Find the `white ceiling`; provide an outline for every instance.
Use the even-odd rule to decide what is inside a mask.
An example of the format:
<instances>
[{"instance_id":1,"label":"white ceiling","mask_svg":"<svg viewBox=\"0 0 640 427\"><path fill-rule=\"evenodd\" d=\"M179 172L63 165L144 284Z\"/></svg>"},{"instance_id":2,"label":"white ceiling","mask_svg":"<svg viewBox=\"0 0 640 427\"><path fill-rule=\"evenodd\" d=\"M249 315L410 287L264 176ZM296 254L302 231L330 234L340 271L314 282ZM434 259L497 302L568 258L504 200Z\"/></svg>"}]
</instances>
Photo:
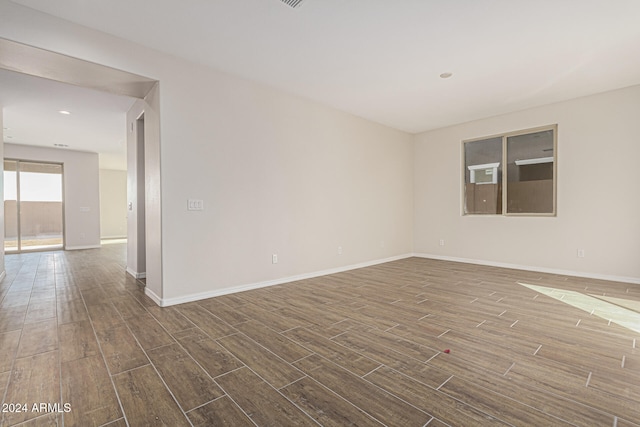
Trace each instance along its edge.
<instances>
[{"instance_id":1,"label":"white ceiling","mask_svg":"<svg viewBox=\"0 0 640 427\"><path fill-rule=\"evenodd\" d=\"M306 0L295 10L279 0L117 0L88 2L84 0L14 0L14 2L178 56L309 98L382 124L413 133L632 85L640 84L640 0ZM445 72L454 73L448 80L438 76Z\"/></svg>"},{"instance_id":2,"label":"white ceiling","mask_svg":"<svg viewBox=\"0 0 640 427\"><path fill-rule=\"evenodd\" d=\"M0 69L0 103L3 107L3 130L4 142L54 148L56 143L69 146L63 149L96 152L100 153L100 168L126 170L126 112L136 99L128 97L115 95L96 90L83 88L6 70ZM69 116L58 112L62 110L69 111Z\"/></svg>"}]
</instances>

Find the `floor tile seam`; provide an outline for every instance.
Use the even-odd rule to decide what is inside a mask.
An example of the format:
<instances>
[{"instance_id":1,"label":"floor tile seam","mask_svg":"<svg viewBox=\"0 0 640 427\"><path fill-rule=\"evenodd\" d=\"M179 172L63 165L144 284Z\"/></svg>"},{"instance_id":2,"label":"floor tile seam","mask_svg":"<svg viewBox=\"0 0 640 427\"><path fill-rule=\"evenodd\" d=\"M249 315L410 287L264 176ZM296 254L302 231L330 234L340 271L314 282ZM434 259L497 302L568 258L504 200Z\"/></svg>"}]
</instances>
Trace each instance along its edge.
<instances>
[{"instance_id":1,"label":"floor tile seam","mask_svg":"<svg viewBox=\"0 0 640 427\"><path fill-rule=\"evenodd\" d=\"M266 325L263 325L274 333L281 336L284 339L288 341L292 344L298 345L298 346L303 348L307 351L313 353L315 352L307 348L301 344L297 341L290 338L282 332L273 329ZM308 356L306 355L294 360L289 361L280 356L284 361L290 364L294 363L302 358ZM237 331L245 335L256 342L260 343L240 329ZM271 349L270 351L275 354ZM265 347L267 346L262 346Z\"/></svg>"},{"instance_id":2,"label":"floor tile seam","mask_svg":"<svg viewBox=\"0 0 640 427\"><path fill-rule=\"evenodd\" d=\"M383 426L387 427L387 424L377 418L351 401L346 397L340 394L328 386L311 376L305 373L305 376L279 389L279 391L306 378L307 378L315 382L325 389L337 398L345 402L358 410L368 417L379 423ZM298 409L302 410L306 414L311 417L313 417L301 408ZM292 401L289 399L285 396L286 400Z\"/></svg>"},{"instance_id":3,"label":"floor tile seam","mask_svg":"<svg viewBox=\"0 0 640 427\"><path fill-rule=\"evenodd\" d=\"M394 335L394 336L414 344L418 346L435 352L435 354L425 360L419 359L414 356L398 350L390 346L385 343L380 344L384 349L390 351L399 355L415 361L419 363L424 364L428 361L432 360L435 357L441 352L441 350L433 349L425 345L421 344L408 340L404 337ZM375 362L385 364L382 362L378 361L375 357L369 356L357 350L351 349L343 344L336 342L338 344L357 353L363 357L364 357ZM346 334L349 331L345 331Z\"/></svg>"},{"instance_id":4,"label":"floor tile seam","mask_svg":"<svg viewBox=\"0 0 640 427\"><path fill-rule=\"evenodd\" d=\"M54 275L54 282L55 306L55 319L56 325L55 329L56 339L58 350L58 371L59 393L60 401L63 405L69 402L64 402L64 392L62 370L62 347L60 342L59 321L58 317L57 294L57 290L55 287L55 274ZM64 427L65 423L65 415L64 411L61 415L62 425ZM53 267L55 273L55 264Z\"/></svg>"},{"instance_id":5,"label":"floor tile seam","mask_svg":"<svg viewBox=\"0 0 640 427\"><path fill-rule=\"evenodd\" d=\"M235 331L226 335L218 336L213 336L206 331L192 320L189 316L178 309L179 313L192 323L195 327L209 338L213 340L217 340L232 336L241 332L232 326L229 326ZM159 321L154 317L154 320L158 321L168 334L169 333ZM154 314L150 313L152 316ZM192 327L188 329L193 329ZM177 332L182 332L181 330Z\"/></svg>"},{"instance_id":6,"label":"floor tile seam","mask_svg":"<svg viewBox=\"0 0 640 427\"><path fill-rule=\"evenodd\" d=\"M138 338L130 327L128 323L124 321L125 326L136 342L139 348L143 353L146 358L149 362L149 364L132 369L133 370L145 367L146 366L151 365L155 373L162 383L167 391L170 395L178 407L189 424L192 424L186 413L185 409L182 406L174 393L170 388L156 366L153 361L149 356L147 350L143 347ZM173 339L177 343L174 337L170 335L171 339ZM122 372L117 374L118 375L122 374ZM163 326L158 322L161 327ZM150 351L153 349L147 349Z\"/></svg>"},{"instance_id":7,"label":"floor tile seam","mask_svg":"<svg viewBox=\"0 0 640 427\"><path fill-rule=\"evenodd\" d=\"M295 343L308 350L311 353L296 360L288 363L294 364L302 360L314 355L320 356L328 360L332 360L327 357L304 345L308 343L299 341L300 340L290 339ZM346 346L329 338L321 337L330 341L334 344L348 351L355 353L360 356L375 363L381 363L374 359L357 351ZM311 333L315 333L314 331L310 331ZM304 329L309 329L305 328L301 328ZM347 331L343 332L346 333ZM337 365L342 366L343 365Z\"/></svg>"},{"instance_id":8,"label":"floor tile seam","mask_svg":"<svg viewBox=\"0 0 640 427\"><path fill-rule=\"evenodd\" d=\"M434 420L443 424L449 427L451 427L451 425L443 422L435 417L432 417L427 423L422 426L425 427L429 427L429 426Z\"/></svg>"},{"instance_id":9,"label":"floor tile seam","mask_svg":"<svg viewBox=\"0 0 640 427\"><path fill-rule=\"evenodd\" d=\"M405 401L391 392L373 383L367 379L360 375L322 355L316 353L315 355L325 360L341 369L346 371L354 376L363 380L380 390L393 396L401 401L430 416L433 416L427 413L419 408ZM381 363L381 365L376 368L372 371L365 375L367 375L380 369L386 367L395 371L396 370L386 365ZM306 372L302 371L304 374L309 376L327 388L332 389L329 387ZM358 407L354 402L348 401L354 406ZM337 394L341 396L345 399L347 398L334 391ZM360 408L362 410L368 414L373 417L372 415ZM405 375L400 372L400 374L407 376ZM381 422L383 421L377 420Z\"/></svg>"},{"instance_id":10,"label":"floor tile seam","mask_svg":"<svg viewBox=\"0 0 640 427\"><path fill-rule=\"evenodd\" d=\"M487 344L490 344L492 350L499 350L498 352L494 352L484 351L485 355L486 354L503 357L508 352L512 357L521 356L527 356L531 355L530 351L525 350L521 350L511 346L510 347L508 343L502 344L498 342L494 342L486 341ZM453 331L463 337L461 338L473 338L479 336L472 333L467 333L464 329ZM474 342L467 339L467 343ZM441 339L447 340L446 336ZM501 337L496 337L497 340ZM450 343L451 344L458 344L456 343ZM426 346L424 347L431 348ZM507 357L508 360L510 357Z\"/></svg>"},{"instance_id":11,"label":"floor tile seam","mask_svg":"<svg viewBox=\"0 0 640 427\"><path fill-rule=\"evenodd\" d=\"M225 394L219 398L221 398L225 396L244 414L247 419L257 427L259 427L258 425L253 419L235 399L223 388L221 384L219 384L216 380L216 384L224 393ZM224 375L228 374L236 370L244 368L248 368L245 366L238 368L223 374ZM189 422L191 422L190 420L189 418Z\"/></svg>"},{"instance_id":12,"label":"floor tile seam","mask_svg":"<svg viewBox=\"0 0 640 427\"><path fill-rule=\"evenodd\" d=\"M363 377L359 377L364 381L381 391L392 396L407 405L415 409L424 414L433 418L434 415L419 407L407 401L401 397L391 391L372 382L367 378ZM388 366L383 364L374 370L367 374L368 375L377 371L383 368L387 368L396 372L414 381L431 389L433 389L432 387L425 384L412 378L407 375Z\"/></svg>"},{"instance_id":13,"label":"floor tile seam","mask_svg":"<svg viewBox=\"0 0 640 427\"><path fill-rule=\"evenodd\" d=\"M108 376L118 404L119 408L126 425L130 427L119 393L115 384L114 377L109 366L107 359L102 348L98 334L95 328L93 320L88 310L86 302L82 293L80 293L81 297L85 310L87 313L87 318L92 329L95 339L97 343L100 354ZM116 420L112 420L112 422Z\"/></svg>"},{"instance_id":14,"label":"floor tile seam","mask_svg":"<svg viewBox=\"0 0 640 427\"><path fill-rule=\"evenodd\" d=\"M23 328L20 328L20 337L16 346L15 352L12 361L10 369L6 372L9 372L9 376L7 380L7 384L2 392L2 398L1 402L5 402L8 395L10 383L12 382L13 374L16 362L18 360L16 356L17 356L20 345L21 339L22 341ZM5 413L2 413L2 416L0 417L0 421L2 421L1 425L4 423Z\"/></svg>"},{"instance_id":15,"label":"floor tile seam","mask_svg":"<svg viewBox=\"0 0 640 427\"><path fill-rule=\"evenodd\" d=\"M587 378L588 374L591 372L597 373L597 370L593 369L593 367L589 367L584 365L578 365L549 358L539 354L523 354L524 358L520 361L521 365L524 362L535 362L536 358L542 359L549 365L554 369L559 369L563 371L568 372L574 377L578 378L580 376L570 371L572 370L579 370L581 375L584 375L584 378ZM605 370L610 370L609 368L603 367L599 368ZM570 367L569 371L565 370Z\"/></svg>"},{"instance_id":16,"label":"floor tile seam","mask_svg":"<svg viewBox=\"0 0 640 427\"><path fill-rule=\"evenodd\" d=\"M126 425L128 426L128 424L125 417L121 417L114 420L112 420L98 426L96 427L107 427L111 424L115 422L120 420L124 420Z\"/></svg>"},{"instance_id":17,"label":"floor tile seam","mask_svg":"<svg viewBox=\"0 0 640 427\"><path fill-rule=\"evenodd\" d=\"M596 392L599 393L605 394L612 397L618 401L623 401L632 405L637 405L638 401L632 397L624 395L616 394L608 390L599 387L592 384L594 378L592 378L587 388Z\"/></svg>"},{"instance_id":18,"label":"floor tile seam","mask_svg":"<svg viewBox=\"0 0 640 427\"><path fill-rule=\"evenodd\" d=\"M568 424L575 425L570 421L562 418L547 412L541 409L534 406L521 401L508 395L504 394L490 388L490 392L502 397L504 399L512 401L529 409L542 414L549 417L557 419L564 422ZM464 383L474 383L469 380L459 376L455 376L456 378ZM438 390L444 393L453 398L457 399L456 397L447 393L447 390ZM447 382L454 377L452 374L452 377L445 382ZM441 387L445 385L444 383Z\"/></svg>"},{"instance_id":19,"label":"floor tile seam","mask_svg":"<svg viewBox=\"0 0 640 427\"><path fill-rule=\"evenodd\" d=\"M405 336L397 335L392 332L394 331L381 331L381 332L390 334L395 338L403 343L407 343L409 345L413 345L418 347L421 349L425 349L436 353L425 360L419 359L412 355L408 354L393 347L389 345L385 341L380 345L384 348L421 363L426 363L427 361L432 359L440 353L442 352L442 350L433 348L427 345L423 344L413 341ZM345 331L346 334L348 331Z\"/></svg>"},{"instance_id":20,"label":"floor tile seam","mask_svg":"<svg viewBox=\"0 0 640 427\"><path fill-rule=\"evenodd\" d=\"M578 361L571 364L569 361L565 362L543 355L534 354L531 356L536 356L548 362L551 362L568 366L583 370L585 372L594 372L592 373L598 376L615 375L622 373L621 370L626 370L627 375L632 375L640 378L640 372L629 372L629 370L622 365L627 359L627 355L622 355L623 361L618 357L604 358L594 356L588 359L591 364L586 364L583 362ZM609 364L611 362L615 362L615 366ZM640 358L636 358L636 360L640 360ZM581 357L585 357L582 354Z\"/></svg>"},{"instance_id":21,"label":"floor tile seam","mask_svg":"<svg viewBox=\"0 0 640 427\"><path fill-rule=\"evenodd\" d=\"M252 338L242 332L237 333L232 335L242 335L257 345L261 347L272 355L280 361L294 369L304 375L305 373L296 367L292 363L294 362L288 362L277 354L272 351L260 343L256 341ZM250 368L248 364L244 362L232 351L216 339L215 342L219 345L223 347L227 352L231 354L242 363L247 367ZM315 354L313 351L312 354L307 355L299 359L300 360L304 359ZM223 337L222 340L227 337Z\"/></svg>"},{"instance_id":22,"label":"floor tile seam","mask_svg":"<svg viewBox=\"0 0 640 427\"><path fill-rule=\"evenodd\" d=\"M17 424L12 424L11 427L17 427L31 425L29 424L35 421L33 420L43 419L49 416L53 413L46 413L41 415L40 415L33 418L29 418L29 419L22 421ZM4 426L4 424L0 423L0 426ZM62 427L65 425L61 424Z\"/></svg>"},{"instance_id":23,"label":"floor tile seam","mask_svg":"<svg viewBox=\"0 0 640 427\"><path fill-rule=\"evenodd\" d=\"M534 383L529 384L528 381L518 380L513 381L522 387L528 388L532 388L544 395L552 396L552 397L566 401L582 407L588 408L601 414L610 417L616 417L613 413L592 405L573 399L574 394L570 393L564 395L556 393L552 390L547 388L543 388L538 386ZM570 421L559 417L555 417L563 420L570 423ZM525 383L525 385L521 385L519 384ZM609 393L603 392L605 393L610 395ZM512 381L514 379L509 379Z\"/></svg>"},{"instance_id":24,"label":"floor tile seam","mask_svg":"<svg viewBox=\"0 0 640 427\"><path fill-rule=\"evenodd\" d=\"M220 388L221 392L222 390L222 395L211 400L201 404L193 408L186 411L186 414L188 414L199 409L204 407L218 400L225 398L225 397L230 398L230 396L223 390L220 387L218 383L214 381L215 385Z\"/></svg>"},{"instance_id":25,"label":"floor tile seam","mask_svg":"<svg viewBox=\"0 0 640 427\"><path fill-rule=\"evenodd\" d=\"M184 352L190 359L192 361L201 369L208 378L212 380L212 382L226 394L222 389L215 379L215 378L220 376L214 377L202 365L188 350L179 339L178 339L166 330L162 324L158 320L158 322L165 331L167 333L168 333L175 342L171 344L165 345L168 346L177 344ZM223 347L225 351L234 357L239 362L246 366L243 361L241 361L234 355L225 348ZM217 344L220 345L216 340L211 338L207 336L209 340L210 339ZM187 411L184 411L186 416L186 413L196 408L194 408ZM219 399L221 396L211 401ZM152 364L154 362L150 359L149 359ZM226 372L225 374L233 371ZM152 316L154 314L150 313ZM160 348L165 346L155 348ZM235 370L240 368L236 368ZM205 405L200 405L203 406Z\"/></svg>"},{"instance_id":26,"label":"floor tile seam","mask_svg":"<svg viewBox=\"0 0 640 427\"><path fill-rule=\"evenodd\" d=\"M264 378L248 365L244 364L246 365L235 370L238 370L244 368L248 369L251 373L257 377L273 390L287 401L289 402L303 414L313 421L315 424L321 425L309 414L294 402L281 392L281 388L277 388ZM234 400L230 393L222 387L222 385L216 382L218 385L225 393L243 412L250 419L255 423L252 418L248 416L240 404ZM302 377L292 382L293 383L299 381L303 378L308 376L306 373L299 370L303 375ZM230 373L234 371L227 372L225 375Z\"/></svg>"},{"instance_id":27,"label":"floor tile seam","mask_svg":"<svg viewBox=\"0 0 640 427\"><path fill-rule=\"evenodd\" d=\"M454 378L460 378L455 375L451 375L448 379L443 382L435 391L442 394L447 397L457 402L462 405L470 408L490 418L498 421L509 426L516 427L515 425L504 419L498 414L493 414L481 408L474 405L469 402L464 401L458 398L447 393L440 389L443 387L450 381ZM537 411L542 413L542 411Z\"/></svg>"},{"instance_id":28,"label":"floor tile seam","mask_svg":"<svg viewBox=\"0 0 640 427\"><path fill-rule=\"evenodd\" d=\"M195 302L199 307L203 309L212 316L213 316L213 320L221 322L225 324L231 328L235 329L235 325L231 324L217 315L206 307L200 304L203 301L207 301L205 300L197 300L199 301L195 301ZM236 324L241 324L246 323L253 320L254 319L248 319L244 321Z\"/></svg>"}]
</instances>

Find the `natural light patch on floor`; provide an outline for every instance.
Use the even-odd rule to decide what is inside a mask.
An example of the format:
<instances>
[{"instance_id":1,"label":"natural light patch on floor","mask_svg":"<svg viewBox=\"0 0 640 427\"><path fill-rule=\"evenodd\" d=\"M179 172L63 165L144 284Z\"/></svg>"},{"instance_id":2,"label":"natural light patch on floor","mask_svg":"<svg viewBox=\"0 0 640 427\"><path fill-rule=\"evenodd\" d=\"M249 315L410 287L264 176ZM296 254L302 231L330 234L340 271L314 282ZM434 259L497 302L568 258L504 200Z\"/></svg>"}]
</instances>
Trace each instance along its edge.
<instances>
[{"instance_id":1,"label":"natural light patch on floor","mask_svg":"<svg viewBox=\"0 0 640 427\"><path fill-rule=\"evenodd\" d=\"M124 243L128 242L126 238L111 238L109 239L102 239L101 242L102 245L109 244L113 244Z\"/></svg>"},{"instance_id":2,"label":"natural light patch on floor","mask_svg":"<svg viewBox=\"0 0 640 427\"><path fill-rule=\"evenodd\" d=\"M629 329L640 333L640 302L618 298L583 294L578 292L534 285L519 282L517 283L539 293L550 297L604 319L612 322Z\"/></svg>"}]
</instances>

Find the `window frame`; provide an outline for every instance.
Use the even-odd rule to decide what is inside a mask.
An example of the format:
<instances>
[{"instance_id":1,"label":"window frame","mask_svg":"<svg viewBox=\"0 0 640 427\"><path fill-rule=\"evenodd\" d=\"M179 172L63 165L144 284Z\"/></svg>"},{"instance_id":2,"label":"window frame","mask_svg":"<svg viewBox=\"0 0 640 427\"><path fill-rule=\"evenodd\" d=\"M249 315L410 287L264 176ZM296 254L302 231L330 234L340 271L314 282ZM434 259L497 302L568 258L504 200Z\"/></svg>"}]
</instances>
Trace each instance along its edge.
<instances>
[{"instance_id":1,"label":"window frame","mask_svg":"<svg viewBox=\"0 0 640 427\"><path fill-rule=\"evenodd\" d=\"M557 194L558 172L558 156L557 152L558 136L558 124L543 126L508 132L469 139L461 140L461 147L461 212L462 216L475 216L473 217L486 216L493 217L498 216L521 217L557 217ZM547 156L536 159L530 159L524 160L522 164L529 164L532 160L540 162L544 159L546 161L552 158L553 168L552 201L552 212L508 212L508 155L507 151L508 143L508 138L537 133L551 130L553 134L553 156ZM502 154L501 159L502 171L500 180L497 181L501 186L501 190L502 204L500 213L476 213L466 212L466 187L467 183L466 174L466 169L475 166L487 166L481 165L466 166L466 157L465 144L485 140L494 139L496 138L502 138Z\"/></svg>"}]
</instances>

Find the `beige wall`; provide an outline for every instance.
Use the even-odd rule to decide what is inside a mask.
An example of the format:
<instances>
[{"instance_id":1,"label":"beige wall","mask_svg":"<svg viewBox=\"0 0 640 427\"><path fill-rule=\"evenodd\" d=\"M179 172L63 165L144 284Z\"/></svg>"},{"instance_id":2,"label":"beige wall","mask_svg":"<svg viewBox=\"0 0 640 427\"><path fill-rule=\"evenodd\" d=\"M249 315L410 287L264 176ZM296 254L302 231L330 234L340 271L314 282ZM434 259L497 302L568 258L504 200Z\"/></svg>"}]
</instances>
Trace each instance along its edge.
<instances>
[{"instance_id":1,"label":"beige wall","mask_svg":"<svg viewBox=\"0 0 640 427\"><path fill-rule=\"evenodd\" d=\"M464 124L417 135L415 139L415 206L414 251L419 254L493 264L519 266L540 270L565 271L588 276L612 278L640 282L640 199L637 186L640 149L640 86L629 88ZM558 123L558 213L556 218L534 218L491 216L461 216L462 189L461 140ZM585 250L585 258L577 258L577 248ZM439 246L439 239L445 239L445 246Z\"/></svg>"},{"instance_id":2,"label":"beige wall","mask_svg":"<svg viewBox=\"0 0 640 427\"><path fill-rule=\"evenodd\" d=\"M0 158L4 159L4 138L3 131L4 133L3 120L3 107L0 103ZM2 281L6 275L4 253L4 244L2 244L0 246L0 281ZM4 200L4 172L0 176L0 195L2 195L2 200ZM4 208L4 203L0 203L0 224L4 225ZM2 237L2 242L4 243L4 226L0 227L0 237ZM4 170L4 166L2 166L1 170Z\"/></svg>"},{"instance_id":3,"label":"beige wall","mask_svg":"<svg viewBox=\"0 0 640 427\"><path fill-rule=\"evenodd\" d=\"M162 121L162 208L165 298L178 298L182 295L216 292L408 254L412 252L412 141L411 136L317 104L221 74L177 63L176 74L160 80ZM187 211L187 199L204 200L204 211ZM278 254L279 262L272 265L272 254ZM189 79L177 78L188 73Z\"/></svg>"},{"instance_id":4,"label":"beige wall","mask_svg":"<svg viewBox=\"0 0 640 427\"><path fill-rule=\"evenodd\" d=\"M100 211L98 154L62 149L48 148L10 144L4 144L4 157L9 158L63 163L65 239L66 249L76 249L100 247Z\"/></svg>"},{"instance_id":5,"label":"beige wall","mask_svg":"<svg viewBox=\"0 0 640 427\"><path fill-rule=\"evenodd\" d=\"M100 220L101 238L124 238L127 234L127 172L122 170L114 170L102 169L99 171L100 181Z\"/></svg>"}]
</instances>

